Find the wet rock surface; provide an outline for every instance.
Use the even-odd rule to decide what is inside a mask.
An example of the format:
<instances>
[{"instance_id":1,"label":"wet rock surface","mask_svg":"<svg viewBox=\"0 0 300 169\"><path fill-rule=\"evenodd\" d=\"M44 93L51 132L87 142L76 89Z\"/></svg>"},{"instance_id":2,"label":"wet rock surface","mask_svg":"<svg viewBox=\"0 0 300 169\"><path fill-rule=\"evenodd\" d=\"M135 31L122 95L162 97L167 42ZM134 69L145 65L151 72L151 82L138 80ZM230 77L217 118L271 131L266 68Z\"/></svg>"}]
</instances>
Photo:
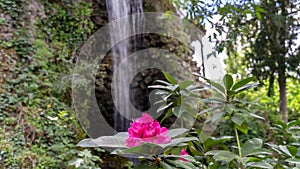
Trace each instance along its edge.
<instances>
[{"instance_id":1,"label":"wet rock surface","mask_svg":"<svg viewBox=\"0 0 300 169\"><path fill-rule=\"evenodd\" d=\"M196 62L191 59L194 52L193 48L189 46L190 42L181 42L174 38L162 35L154 34L144 34L142 35L138 35L129 39L131 41L135 41L137 45L133 46L129 49L130 54L145 49L153 48L167 51L167 55L162 57L168 58L164 66L174 67L174 71L168 72L177 77L179 81L184 80L198 80L192 73L200 72ZM95 91L97 101L101 112L106 119L110 126L114 127L114 120L113 115L115 110L113 100L112 102L111 90L112 76L114 71L112 64L112 53L109 52L99 65L98 72L96 76ZM149 100L149 95L151 91L147 86L155 84L155 80L159 79L164 80L164 77L160 69L146 69L135 75L135 76L130 83L130 92L129 94L131 103L137 110L142 111L148 110L150 105ZM94 0L93 5L94 11L91 18L96 26L100 28L108 23L108 16L106 9L105 0ZM155 12L159 11L162 12L171 11L176 14L176 10L169 1L159 1L159 3L144 1L144 11L151 12ZM159 58L162 53L150 53L146 57L152 57L152 59ZM124 120L129 124L131 119ZM172 25L174 30L177 26ZM160 8L159 4L163 4Z\"/></svg>"}]
</instances>

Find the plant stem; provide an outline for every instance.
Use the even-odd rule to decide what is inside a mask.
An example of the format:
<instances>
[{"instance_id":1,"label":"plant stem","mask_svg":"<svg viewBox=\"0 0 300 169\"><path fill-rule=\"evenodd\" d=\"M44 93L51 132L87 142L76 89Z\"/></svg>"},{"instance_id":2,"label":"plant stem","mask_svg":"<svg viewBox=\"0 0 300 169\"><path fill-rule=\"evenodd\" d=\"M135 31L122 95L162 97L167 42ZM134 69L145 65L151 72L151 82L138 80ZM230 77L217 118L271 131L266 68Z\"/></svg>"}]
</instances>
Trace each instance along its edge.
<instances>
[{"instance_id":1,"label":"plant stem","mask_svg":"<svg viewBox=\"0 0 300 169\"><path fill-rule=\"evenodd\" d=\"M242 158L242 154L241 149L239 138L237 129L238 128L234 127L235 135L238 147L239 157ZM244 169L244 167L242 163L240 163L241 169Z\"/></svg>"}]
</instances>

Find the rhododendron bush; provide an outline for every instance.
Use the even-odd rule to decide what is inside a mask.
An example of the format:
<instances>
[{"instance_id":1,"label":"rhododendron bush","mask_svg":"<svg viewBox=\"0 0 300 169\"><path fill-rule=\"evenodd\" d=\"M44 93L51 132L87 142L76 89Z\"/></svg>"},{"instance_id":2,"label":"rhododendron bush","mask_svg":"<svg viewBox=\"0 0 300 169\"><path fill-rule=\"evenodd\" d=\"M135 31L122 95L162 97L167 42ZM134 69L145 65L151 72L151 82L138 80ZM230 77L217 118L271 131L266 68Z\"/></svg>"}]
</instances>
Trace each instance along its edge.
<instances>
[{"instance_id":1,"label":"rhododendron bush","mask_svg":"<svg viewBox=\"0 0 300 169\"><path fill-rule=\"evenodd\" d=\"M168 73L164 72L167 82L160 81L161 85L156 85L151 87L164 91L160 92L162 101L168 101L166 105L158 109L158 111L164 111L164 116L160 122L145 112L139 118L133 119L127 132L120 132L112 136L104 136L94 139L84 139L77 145L84 147L100 147L105 148L113 154L116 154L131 158L139 158L139 163L135 163L135 169L170 169L174 168L193 169L213 169L224 168L245 169L266 168L264 169L281 168L291 168L296 169L300 167L300 135L300 120L287 123L280 123L272 129L278 133L283 133L285 137L290 137L290 139L284 140L280 143L275 144L274 142L264 143L262 138L253 138L249 137L248 132L251 128L248 126L249 120L263 121L265 119L255 112L255 106L239 97L242 92L258 85L252 82L256 79L252 77L239 80L235 82L230 74L226 74L223 78L223 82L217 83L205 78L203 78L207 83L203 88L209 87L216 96L199 100L199 91L203 89L196 87L189 81L184 81L179 83ZM173 115L181 122L178 128L168 129L159 123ZM214 125L223 120L230 127L229 136L221 134L214 130ZM190 117L197 119L199 124L189 128L184 124L188 122L193 122ZM202 105L200 110L196 104ZM202 115L207 119L203 122ZM196 102L191 102L196 97Z\"/></svg>"},{"instance_id":2,"label":"rhododendron bush","mask_svg":"<svg viewBox=\"0 0 300 169\"><path fill-rule=\"evenodd\" d=\"M120 132L113 136L103 136L96 139L85 139L78 143L78 146L87 147L95 147L112 148L116 148L112 153L126 156L127 157L140 157L157 159L157 157L168 159L174 159L170 161L174 162L176 158L175 163L183 162L188 166L193 166L192 162L196 162L194 158L188 155L188 154L182 147L182 151L178 154L175 155L170 153L168 154L163 154L167 150L179 145L185 142L193 141L198 139L194 137L178 137L185 134L188 130L183 128L179 128L171 130L169 130L165 127L161 127L160 123L152 118L149 114L143 112L142 117L136 119L131 122L130 127L127 132ZM161 161L162 165L168 165L168 164ZM141 165L145 165L142 162Z\"/></svg>"}]
</instances>

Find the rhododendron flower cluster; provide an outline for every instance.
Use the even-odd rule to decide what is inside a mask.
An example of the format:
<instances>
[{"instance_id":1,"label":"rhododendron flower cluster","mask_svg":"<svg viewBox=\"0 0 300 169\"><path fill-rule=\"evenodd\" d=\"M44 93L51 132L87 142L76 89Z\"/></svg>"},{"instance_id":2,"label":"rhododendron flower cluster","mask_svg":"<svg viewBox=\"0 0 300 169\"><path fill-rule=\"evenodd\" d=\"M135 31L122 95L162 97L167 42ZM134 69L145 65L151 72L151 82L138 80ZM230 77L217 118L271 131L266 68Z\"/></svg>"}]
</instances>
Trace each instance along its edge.
<instances>
[{"instance_id":1,"label":"rhododendron flower cluster","mask_svg":"<svg viewBox=\"0 0 300 169\"><path fill-rule=\"evenodd\" d=\"M168 135L168 129L165 127L161 127L158 121L153 119L149 114L145 113L143 113L141 118L138 118L131 122L130 127L128 130L128 134L129 136L126 140L126 146L128 147L132 147L140 145L144 142L149 142L157 144L168 143L172 140L171 139Z\"/></svg>"}]
</instances>

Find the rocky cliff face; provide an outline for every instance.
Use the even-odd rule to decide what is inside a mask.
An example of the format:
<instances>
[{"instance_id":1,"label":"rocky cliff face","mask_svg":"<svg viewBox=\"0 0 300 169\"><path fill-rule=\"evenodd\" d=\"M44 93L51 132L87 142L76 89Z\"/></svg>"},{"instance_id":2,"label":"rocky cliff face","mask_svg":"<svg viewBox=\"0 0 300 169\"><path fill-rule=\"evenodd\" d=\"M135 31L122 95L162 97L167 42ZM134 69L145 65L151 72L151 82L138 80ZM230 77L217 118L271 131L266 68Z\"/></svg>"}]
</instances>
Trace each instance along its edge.
<instances>
[{"instance_id":1,"label":"rocky cliff face","mask_svg":"<svg viewBox=\"0 0 300 169\"><path fill-rule=\"evenodd\" d=\"M192 56L194 52L191 46L187 46L191 42L181 42L176 39L166 36L155 34L146 34L138 36L131 37L131 40L139 41L137 46L130 48L130 54L143 49L153 48L165 50L173 54L173 56L168 57L168 63L177 68L177 72L172 72L181 80L197 80L192 74L185 74L181 72L199 72L199 68L196 66L196 62L192 61ZM96 78L96 91L95 91L98 104L101 111L111 126L114 126L113 121L114 105L112 101L111 90L111 85L113 69L112 62L112 54L108 53L105 58L99 66L98 74ZM157 69L147 69L136 75L136 76L131 83L130 87L131 91L130 94L131 102L137 110L143 111L147 110L150 104L148 100L149 94L151 91L147 86L154 84L154 81L158 79L164 79L162 72ZM175 8L169 0L143 0L144 12L170 12L177 16L177 12ZM100 28L108 23L108 15L106 7L105 0L93 0L93 13L91 18L96 26ZM181 25L171 25L173 30ZM156 54L149 54L149 57L158 57ZM129 123L128 119L126 122Z\"/></svg>"}]
</instances>

